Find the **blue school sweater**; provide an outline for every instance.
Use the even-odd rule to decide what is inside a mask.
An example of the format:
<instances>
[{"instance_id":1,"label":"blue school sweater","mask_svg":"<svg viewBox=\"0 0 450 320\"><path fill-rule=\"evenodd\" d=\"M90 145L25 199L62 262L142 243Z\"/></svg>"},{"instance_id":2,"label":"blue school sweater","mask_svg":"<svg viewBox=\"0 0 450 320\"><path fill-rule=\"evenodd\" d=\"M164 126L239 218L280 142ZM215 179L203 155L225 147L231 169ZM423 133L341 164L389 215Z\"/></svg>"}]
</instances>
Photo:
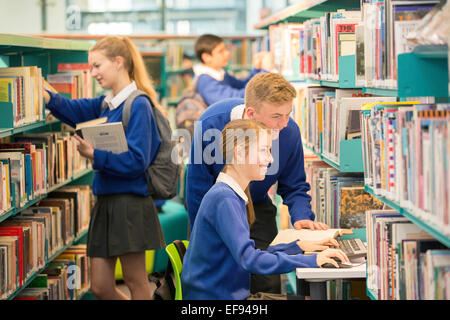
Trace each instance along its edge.
<instances>
[{"instance_id":1,"label":"blue school sweater","mask_svg":"<svg viewBox=\"0 0 450 320\"><path fill-rule=\"evenodd\" d=\"M279 168L275 174L269 175L262 181L254 181L249 185L253 203L261 203L270 201L267 192L278 180L278 188L277 192L283 199L283 203L288 206L293 225L298 220L308 219L313 221L315 216L311 209L311 198L307 193L310 189L310 185L306 181L303 150L299 128L293 119L289 119L288 125L279 133L279 157L272 146L272 155L275 161L271 165ZM219 163L208 164L203 161L199 164L194 163L198 158L203 159L201 155L205 152L209 154L209 149L204 149L215 140L202 139L203 133L212 127L221 131L230 120L230 113L234 107L244 103L244 99L226 99L209 107L202 115L196 125L191 148L190 160L187 169L186 197L191 229L194 223L197 212L203 197L213 184L224 165Z\"/></svg>"},{"instance_id":2,"label":"blue school sweater","mask_svg":"<svg viewBox=\"0 0 450 320\"><path fill-rule=\"evenodd\" d=\"M149 195L145 172L147 168L154 160L159 149L161 141L154 118L150 101L144 97L137 97L133 104L127 129L125 133L129 151L119 154L114 154L108 151L94 149L93 169L96 170L92 188L95 195L131 193L144 196ZM101 104L105 96L89 99L67 99L60 95L49 92L51 99L46 106L56 118L73 127L78 123L95 119L101 117L107 117L109 122L121 122L124 102L118 107L112 110L108 107L101 112Z\"/></svg>"},{"instance_id":3,"label":"blue school sweater","mask_svg":"<svg viewBox=\"0 0 450 320\"><path fill-rule=\"evenodd\" d=\"M252 77L257 74L261 72L268 72L263 69L255 69L253 68L251 72L250 76L244 79L239 79L232 76L226 72L222 81L219 81L207 74L202 74L198 76L197 85L197 91L203 98L205 102L208 106L223 99L228 98L244 98L245 94L245 87Z\"/></svg>"},{"instance_id":4,"label":"blue school sweater","mask_svg":"<svg viewBox=\"0 0 450 320\"><path fill-rule=\"evenodd\" d=\"M183 299L243 300L250 295L250 274L277 274L288 273L299 267L318 267L316 262L317 254L305 256L294 240L288 244L281 244L270 247L266 252L255 248L254 241L250 239L250 233L248 225L244 200L236 194L231 187L222 182L218 182L207 192L200 206L196 222L192 231L190 242L183 260L183 270L181 275Z\"/></svg>"}]
</instances>

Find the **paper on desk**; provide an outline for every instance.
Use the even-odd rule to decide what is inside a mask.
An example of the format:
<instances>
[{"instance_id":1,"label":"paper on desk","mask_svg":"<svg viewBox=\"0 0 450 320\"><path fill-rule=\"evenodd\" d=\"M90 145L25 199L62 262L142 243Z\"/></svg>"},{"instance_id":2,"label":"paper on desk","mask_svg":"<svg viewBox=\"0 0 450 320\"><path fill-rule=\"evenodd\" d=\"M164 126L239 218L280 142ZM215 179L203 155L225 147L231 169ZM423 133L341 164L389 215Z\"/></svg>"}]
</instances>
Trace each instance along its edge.
<instances>
[{"instance_id":1,"label":"paper on desk","mask_svg":"<svg viewBox=\"0 0 450 320\"><path fill-rule=\"evenodd\" d=\"M328 238L335 238L342 235L347 234L352 234L353 232L349 229L338 229L318 230L314 230L304 229L298 230L290 228L292 229L287 229L279 231L277 235L270 245L276 245L282 243L289 243L296 240L306 240L319 241Z\"/></svg>"}]
</instances>

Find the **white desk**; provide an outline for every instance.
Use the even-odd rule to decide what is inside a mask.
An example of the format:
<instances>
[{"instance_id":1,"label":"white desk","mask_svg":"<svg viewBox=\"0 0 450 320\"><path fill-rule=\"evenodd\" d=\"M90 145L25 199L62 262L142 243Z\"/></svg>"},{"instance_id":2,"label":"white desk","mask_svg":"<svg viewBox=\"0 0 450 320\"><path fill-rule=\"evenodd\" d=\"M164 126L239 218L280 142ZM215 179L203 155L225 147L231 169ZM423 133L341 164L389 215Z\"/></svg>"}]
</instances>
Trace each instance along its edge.
<instances>
[{"instance_id":1,"label":"white desk","mask_svg":"<svg viewBox=\"0 0 450 320\"><path fill-rule=\"evenodd\" d=\"M309 282L310 288L310 295L312 300L326 300L326 281L331 280L339 279L360 278L366 278L366 262L358 266L350 268L296 268L297 288L297 292L299 292L299 288L302 284L301 280Z\"/></svg>"}]
</instances>

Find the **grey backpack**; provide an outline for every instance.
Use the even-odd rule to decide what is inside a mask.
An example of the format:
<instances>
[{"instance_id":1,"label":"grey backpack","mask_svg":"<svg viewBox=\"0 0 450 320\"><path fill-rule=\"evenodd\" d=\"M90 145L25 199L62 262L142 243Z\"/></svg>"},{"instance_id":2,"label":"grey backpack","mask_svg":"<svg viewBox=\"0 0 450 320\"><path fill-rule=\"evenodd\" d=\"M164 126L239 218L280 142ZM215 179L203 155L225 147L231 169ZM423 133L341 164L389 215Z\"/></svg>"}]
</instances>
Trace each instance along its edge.
<instances>
[{"instance_id":1,"label":"grey backpack","mask_svg":"<svg viewBox=\"0 0 450 320\"><path fill-rule=\"evenodd\" d=\"M151 104L161 141L160 147L155 159L149 166L146 171L148 175L146 175L150 194L154 200L165 200L173 198L177 195L178 182L180 174L181 168L179 164L173 162L171 158L172 151L175 144L172 140L172 132L168 120L158 109ZM122 112L122 122L125 132L127 127L131 113L132 106L135 99L140 96L145 96L151 101L148 95L144 92L140 90L134 90L126 100ZM101 112L108 106L104 100L101 106Z\"/></svg>"}]
</instances>

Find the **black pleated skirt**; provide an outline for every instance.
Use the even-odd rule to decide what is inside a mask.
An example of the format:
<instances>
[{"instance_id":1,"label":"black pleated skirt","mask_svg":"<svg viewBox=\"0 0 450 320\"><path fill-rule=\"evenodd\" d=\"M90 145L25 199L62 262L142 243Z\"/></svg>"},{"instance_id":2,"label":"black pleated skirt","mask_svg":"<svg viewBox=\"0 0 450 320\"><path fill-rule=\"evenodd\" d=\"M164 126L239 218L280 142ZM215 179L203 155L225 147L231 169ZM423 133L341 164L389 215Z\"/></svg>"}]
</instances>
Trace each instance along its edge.
<instances>
[{"instance_id":1,"label":"black pleated skirt","mask_svg":"<svg viewBox=\"0 0 450 320\"><path fill-rule=\"evenodd\" d=\"M98 257L107 258L119 256L129 253L165 248L165 242L161 226L159 220L157 210L151 197L145 197L133 194L114 194L98 196L91 217L87 241L87 255L90 257Z\"/></svg>"}]
</instances>

